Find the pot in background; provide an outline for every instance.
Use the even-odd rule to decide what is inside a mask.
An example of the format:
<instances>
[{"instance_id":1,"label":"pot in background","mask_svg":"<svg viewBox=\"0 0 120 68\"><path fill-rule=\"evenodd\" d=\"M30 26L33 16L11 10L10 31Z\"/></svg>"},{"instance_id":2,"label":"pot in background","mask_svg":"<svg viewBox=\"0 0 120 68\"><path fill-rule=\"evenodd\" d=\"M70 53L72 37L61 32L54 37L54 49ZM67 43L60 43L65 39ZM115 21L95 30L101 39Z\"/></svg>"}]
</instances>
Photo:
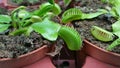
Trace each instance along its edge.
<instances>
[{"instance_id":1,"label":"pot in background","mask_svg":"<svg viewBox=\"0 0 120 68\"><path fill-rule=\"evenodd\" d=\"M84 40L84 43L85 53L90 56L96 59L109 64L120 67L120 54L114 53L103 49L91 43L87 40Z\"/></svg>"}]
</instances>

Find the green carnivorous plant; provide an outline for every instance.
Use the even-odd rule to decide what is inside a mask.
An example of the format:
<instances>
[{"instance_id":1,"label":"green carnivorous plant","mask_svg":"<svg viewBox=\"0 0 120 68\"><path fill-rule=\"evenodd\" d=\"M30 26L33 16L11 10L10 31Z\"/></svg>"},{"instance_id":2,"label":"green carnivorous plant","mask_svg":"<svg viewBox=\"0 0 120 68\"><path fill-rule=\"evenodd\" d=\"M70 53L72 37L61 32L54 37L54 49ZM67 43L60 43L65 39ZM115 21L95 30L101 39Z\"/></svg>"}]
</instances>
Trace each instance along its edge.
<instances>
[{"instance_id":1,"label":"green carnivorous plant","mask_svg":"<svg viewBox=\"0 0 120 68\"><path fill-rule=\"evenodd\" d=\"M52 0L50 0L50 1L39 6L41 7L31 12L27 10L25 6L21 6L13 10L10 14L11 15L0 15L0 29L1 27L0 31L1 33L6 31L10 29L9 34L10 35L14 35L12 36L18 35L25 34L23 35L29 36L32 31L34 31L38 33L44 37L46 39L52 41L56 41L58 37L58 36L62 38L64 41L65 39L65 41L67 45L70 50L79 50L82 46L82 41L80 36L77 31L73 28L63 25L62 25L51 20L53 18L51 17L58 16L61 12L61 10L58 4L57 4Z\"/></svg>"}]
</instances>

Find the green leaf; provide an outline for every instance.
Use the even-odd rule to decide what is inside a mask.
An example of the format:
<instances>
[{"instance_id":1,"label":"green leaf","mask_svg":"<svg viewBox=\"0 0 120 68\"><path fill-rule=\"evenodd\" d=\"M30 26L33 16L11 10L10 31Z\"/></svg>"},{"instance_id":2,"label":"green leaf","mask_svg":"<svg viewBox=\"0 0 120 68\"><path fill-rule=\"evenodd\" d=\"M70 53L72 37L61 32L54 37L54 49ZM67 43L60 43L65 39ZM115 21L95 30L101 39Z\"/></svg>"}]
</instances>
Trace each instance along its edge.
<instances>
[{"instance_id":1,"label":"green leaf","mask_svg":"<svg viewBox=\"0 0 120 68\"><path fill-rule=\"evenodd\" d=\"M39 33L45 38L51 41L55 41L56 40L58 36L58 32L61 26L58 24L51 21L46 18L46 20L45 18L42 22L34 23L32 26L33 30L34 30Z\"/></svg>"},{"instance_id":2,"label":"green leaf","mask_svg":"<svg viewBox=\"0 0 120 68\"><path fill-rule=\"evenodd\" d=\"M25 19L31 17L31 15L28 11L24 10L20 10L18 13L18 17L21 18Z\"/></svg>"},{"instance_id":3,"label":"green leaf","mask_svg":"<svg viewBox=\"0 0 120 68\"><path fill-rule=\"evenodd\" d=\"M55 3L54 5L50 3L42 3L44 4L40 5L40 9L36 10L35 12L34 10L34 14L40 16L44 16L47 12L51 12L55 14L55 15L59 15L61 13L61 9L59 5Z\"/></svg>"},{"instance_id":4,"label":"green leaf","mask_svg":"<svg viewBox=\"0 0 120 68\"><path fill-rule=\"evenodd\" d=\"M72 0L63 0L66 7L67 6L68 6Z\"/></svg>"},{"instance_id":5,"label":"green leaf","mask_svg":"<svg viewBox=\"0 0 120 68\"><path fill-rule=\"evenodd\" d=\"M3 32L9 28L10 24L0 24L0 32Z\"/></svg>"},{"instance_id":6,"label":"green leaf","mask_svg":"<svg viewBox=\"0 0 120 68\"><path fill-rule=\"evenodd\" d=\"M114 37L113 33L101 28L97 26L92 26L91 31L92 35L97 39L101 41L108 42L108 41L112 41L114 38Z\"/></svg>"},{"instance_id":7,"label":"green leaf","mask_svg":"<svg viewBox=\"0 0 120 68\"><path fill-rule=\"evenodd\" d=\"M26 33L28 28L20 28L22 29L18 29L10 33L10 35L16 36L17 35L25 34Z\"/></svg>"},{"instance_id":8,"label":"green leaf","mask_svg":"<svg viewBox=\"0 0 120 68\"><path fill-rule=\"evenodd\" d=\"M47 18L51 19L56 16L55 14L51 12L47 12L42 18L42 19Z\"/></svg>"},{"instance_id":9,"label":"green leaf","mask_svg":"<svg viewBox=\"0 0 120 68\"><path fill-rule=\"evenodd\" d=\"M30 34L33 30L33 28L32 27L28 27L28 28L25 34L26 36L30 36Z\"/></svg>"},{"instance_id":10,"label":"green leaf","mask_svg":"<svg viewBox=\"0 0 120 68\"><path fill-rule=\"evenodd\" d=\"M108 2L114 6L120 6L120 0L108 0Z\"/></svg>"},{"instance_id":11,"label":"green leaf","mask_svg":"<svg viewBox=\"0 0 120 68\"><path fill-rule=\"evenodd\" d=\"M112 51L110 50L115 49L113 48L120 45L120 38L116 39L116 40L112 42L112 44L107 47L107 50Z\"/></svg>"},{"instance_id":12,"label":"green leaf","mask_svg":"<svg viewBox=\"0 0 120 68\"><path fill-rule=\"evenodd\" d=\"M119 13L120 9L120 6L116 6L112 7L112 9L110 11L110 12L113 16L114 17L118 19L120 16L120 11Z\"/></svg>"},{"instance_id":13,"label":"green leaf","mask_svg":"<svg viewBox=\"0 0 120 68\"><path fill-rule=\"evenodd\" d=\"M53 0L48 0L49 3L54 4L55 4L55 1Z\"/></svg>"},{"instance_id":14,"label":"green leaf","mask_svg":"<svg viewBox=\"0 0 120 68\"><path fill-rule=\"evenodd\" d=\"M30 20L31 20L32 23L38 22L42 21L41 17L34 15L33 15Z\"/></svg>"},{"instance_id":15,"label":"green leaf","mask_svg":"<svg viewBox=\"0 0 120 68\"><path fill-rule=\"evenodd\" d=\"M65 42L70 50L80 50L82 47L82 40L80 34L73 28L71 28L67 26L62 26L59 31L59 35Z\"/></svg>"},{"instance_id":16,"label":"green leaf","mask_svg":"<svg viewBox=\"0 0 120 68\"><path fill-rule=\"evenodd\" d=\"M105 1L111 5L112 5L112 7L109 11L113 16L114 17L118 19L120 16L120 11L119 13L120 9L120 0L102 0Z\"/></svg>"},{"instance_id":17,"label":"green leaf","mask_svg":"<svg viewBox=\"0 0 120 68\"><path fill-rule=\"evenodd\" d=\"M119 20L113 24L112 25L113 33L120 38L120 20Z\"/></svg>"},{"instance_id":18,"label":"green leaf","mask_svg":"<svg viewBox=\"0 0 120 68\"><path fill-rule=\"evenodd\" d=\"M15 13L20 10L22 10L26 8L25 6L21 6L15 9L11 12L11 16L15 14L13 13Z\"/></svg>"},{"instance_id":19,"label":"green leaf","mask_svg":"<svg viewBox=\"0 0 120 68\"><path fill-rule=\"evenodd\" d=\"M51 11L52 9L52 11L55 15L59 15L61 13L61 9L59 5L55 3L56 4L52 7Z\"/></svg>"},{"instance_id":20,"label":"green leaf","mask_svg":"<svg viewBox=\"0 0 120 68\"><path fill-rule=\"evenodd\" d=\"M93 13L89 13L87 14L83 13L81 19L91 19L99 16L100 15L107 13L109 13L107 11L103 9L99 9L97 12Z\"/></svg>"},{"instance_id":21,"label":"green leaf","mask_svg":"<svg viewBox=\"0 0 120 68\"><path fill-rule=\"evenodd\" d=\"M35 11L34 12L35 15L42 16L44 15L52 9L53 5L49 3L42 3L44 4L40 5L40 9L39 9Z\"/></svg>"},{"instance_id":22,"label":"green leaf","mask_svg":"<svg viewBox=\"0 0 120 68\"><path fill-rule=\"evenodd\" d=\"M87 14L82 12L82 11L76 8L72 8L68 10L63 13L62 17L62 21L63 23L67 23L74 20L87 19L91 19L103 14L108 13L107 11L103 9L99 9L97 12L93 13L87 13Z\"/></svg>"},{"instance_id":23,"label":"green leaf","mask_svg":"<svg viewBox=\"0 0 120 68\"><path fill-rule=\"evenodd\" d=\"M118 18L118 14L117 13L115 7L111 7L113 8L109 11L111 15L117 19Z\"/></svg>"},{"instance_id":24,"label":"green leaf","mask_svg":"<svg viewBox=\"0 0 120 68\"><path fill-rule=\"evenodd\" d=\"M78 9L76 8L72 8L67 10L63 13L62 17L62 21L63 23L67 23L72 21L75 20L79 20L81 17L83 13Z\"/></svg>"},{"instance_id":25,"label":"green leaf","mask_svg":"<svg viewBox=\"0 0 120 68\"><path fill-rule=\"evenodd\" d=\"M12 25L14 28L17 28L17 26L21 25L16 22L20 22L19 18L18 17L18 12L21 10L23 10L27 7L23 6L21 6L17 8L12 11L11 13Z\"/></svg>"},{"instance_id":26,"label":"green leaf","mask_svg":"<svg viewBox=\"0 0 120 68\"><path fill-rule=\"evenodd\" d=\"M10 23L11 19L11 17L7 15L0 15L0 23Z\"/></svg>"},{"instance_id":27,"label":"green leaf","mask_svg":"<svg viewBox=\"0 0 120 68\"><path fill-rule=\"evenodd\" d=\"M110 2L108 1L110 0L101 0L101 2L106 3Z\"/></svg>"},{"instance_id":28,"label":"green leaf","mask_svg":"<svg viewBox=\"0 0 120 68\"><path fill-rule=\"evenodd\" d=\"M13 21L14 19L13 15L14 17L15 15L14 14L20 10L22 10L26 8L25 6L21 6L15 9L11 12L11 17Z\"/></svg>"}]
</instances>

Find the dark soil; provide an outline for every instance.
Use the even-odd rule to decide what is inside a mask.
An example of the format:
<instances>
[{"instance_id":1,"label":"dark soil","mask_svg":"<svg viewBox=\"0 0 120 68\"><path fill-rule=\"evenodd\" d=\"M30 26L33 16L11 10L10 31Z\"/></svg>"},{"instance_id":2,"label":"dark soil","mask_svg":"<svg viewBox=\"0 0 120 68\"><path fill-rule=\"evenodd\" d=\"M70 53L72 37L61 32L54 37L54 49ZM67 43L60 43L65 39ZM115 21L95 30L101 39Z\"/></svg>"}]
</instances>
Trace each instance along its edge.
<instances>
[{"instance_id":1,"label":"dark soil","mask_svg":"<svg viewBox=\"0 0 120 68\"><path fill-rule=\"evenodd\" d=\"M108 48L106 47L108 46L113 42L103 42L99 41L92 36L90 32L91 27L94 25L101 27L109 31L113 30L111 28L111 24L115 22L115 19L106 15L102 15L98 17L90 20L86 20L74 21L73 23L78 32L80 33L83 39L87 39L88 40L94 44L95 44L100 47L104 49ZM108 6L107 4L104 4L99 1L101 0L80 0L75 7L79 8L84 12L89 13L90 12L94 12L98 9L100 8L104 8ZM120 53L120 46L118 46L114 48L113 52Z\"/></svg>"},{"instance_id":2,"label":"dark soil","mask_svg":"<svg viewBox=\"0 0 120 68\"><path fill-rule=\"evenodd\" d=\"M34 50L42 46L43 45L48 45L48 46L52 45L52 43L48 41L43 38L38 34L33 32L34 33L30 33L32 34L28 37L24 36L25 35L17 36L12 36L0 35L0 58L15 58L19 56L20 55L25 54Z\"/></svg>"}]
</instances>

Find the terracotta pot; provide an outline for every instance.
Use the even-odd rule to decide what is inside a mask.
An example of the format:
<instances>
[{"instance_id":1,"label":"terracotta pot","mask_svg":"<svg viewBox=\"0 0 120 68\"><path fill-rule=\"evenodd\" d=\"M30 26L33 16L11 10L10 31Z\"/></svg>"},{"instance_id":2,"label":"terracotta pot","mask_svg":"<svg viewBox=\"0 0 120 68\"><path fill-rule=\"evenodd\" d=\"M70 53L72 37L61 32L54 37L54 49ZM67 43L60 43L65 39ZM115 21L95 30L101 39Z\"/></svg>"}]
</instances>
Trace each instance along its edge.
<instances>
[{"instance_id":1,"label":"terracotta pot","mask_svg":"<svg viewBox=\"0 0 120 68\"><path fill-rule=\"evenodd\" d=\"M96 59L101 61L112 65L119 66L120 68L120 54L115 53L111 52L110 52L99 47L93 44L86 40L84 40L84 45L86 54Z\"/></svg>"},{"instance_id":2,"label":"terracotta pot","mask_svg":"<svg viewBox=\"0 0 120 68\"><path fill-rule=\"evenodd\" d=\"M47 52L51 51L50 50L50 49L51 48L46 45L43 46L33 51L26 54L22 55L17 58L13 58L12 60L12 58L8 58L0 59L0 68L19 68L33 63L45 57Z\"/></svg>"}]
</instances>

